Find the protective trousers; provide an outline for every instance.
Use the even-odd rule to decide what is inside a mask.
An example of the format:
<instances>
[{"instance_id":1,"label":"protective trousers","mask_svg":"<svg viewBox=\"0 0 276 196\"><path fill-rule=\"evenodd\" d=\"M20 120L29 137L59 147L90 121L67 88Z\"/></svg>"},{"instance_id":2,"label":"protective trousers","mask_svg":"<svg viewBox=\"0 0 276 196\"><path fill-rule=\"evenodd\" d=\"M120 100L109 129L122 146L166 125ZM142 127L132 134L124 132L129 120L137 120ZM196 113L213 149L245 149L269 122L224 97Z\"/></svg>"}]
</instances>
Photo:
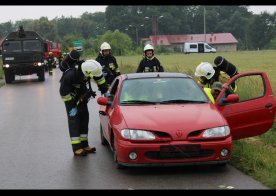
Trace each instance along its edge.
<instances>
[{"instance_id":1,"label":"protective trousers","mask_svg":"<svg viewBox=\"0 0 276 196\"><path fill-rule=\"evenodd\" d=\"M77 150L88 146L88 133L89 115L88 108L86 103L81 102L77 107L77 114L73 116L70 116L69 114L72 109L72 106L65 102L66 109L67 113L69 129L69 132L71 140L72 147L74 152Z\"/></svg>"}]
</instances>

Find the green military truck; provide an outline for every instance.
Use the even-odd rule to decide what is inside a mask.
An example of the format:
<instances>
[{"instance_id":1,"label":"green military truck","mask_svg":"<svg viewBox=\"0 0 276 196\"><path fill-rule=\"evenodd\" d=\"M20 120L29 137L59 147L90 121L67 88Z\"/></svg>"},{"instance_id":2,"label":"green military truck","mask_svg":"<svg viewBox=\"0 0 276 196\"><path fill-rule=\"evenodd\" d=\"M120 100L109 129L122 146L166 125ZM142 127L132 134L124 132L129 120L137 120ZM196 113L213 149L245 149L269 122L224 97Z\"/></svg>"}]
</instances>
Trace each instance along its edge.
<instances>
[{"instance_id":1,"label":"green military truck","mask_svg":"<svg viewBox=\"0 0 276 196\"><path fill-rule=\"evenodd\" d=\"M26 75L37 74L39 81L44 81L45 79L44 57L44 53L47 49L47 44L45 39L40 35L36 32L32 31L24 31L22 25L18 31L9 33L4 39L2 43L2 57L3 63L2 67L5 75L5 80L7 84L12 83L15 79L15 75Z\"/></svg>"}]
</instances>

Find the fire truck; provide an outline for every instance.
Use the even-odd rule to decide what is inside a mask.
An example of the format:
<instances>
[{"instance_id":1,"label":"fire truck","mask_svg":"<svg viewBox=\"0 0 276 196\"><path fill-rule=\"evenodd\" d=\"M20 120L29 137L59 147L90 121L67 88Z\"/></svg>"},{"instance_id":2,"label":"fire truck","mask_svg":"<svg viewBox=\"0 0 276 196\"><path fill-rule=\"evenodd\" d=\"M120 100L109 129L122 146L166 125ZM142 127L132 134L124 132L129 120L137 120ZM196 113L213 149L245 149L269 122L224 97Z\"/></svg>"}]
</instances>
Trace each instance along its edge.
<instances>
[{"instance_id":1,"label":"fire truck","mask_svg":"<svg viewBox=\"0 0 276 196\"><path fill-rule=\"evenodd\" d=\"M44 53L44 59L47 59L49 56L49 52L52 52L54 57L57 58L59 58L62 54L62 47L61 42L57 41L58 42L54 42L52 41L46 40L47 44L47 48L48 48L47 52Z\"/></svg>"},{"instance_id":2,"label":"fire truck","mask_svg":"<svg viewBox=\"0 0 276 196\"><path fill-rule=\"evenodd\" d=\"M53 52L52 53L55 58L55 62L54 69L56 66L56 64L60 64L62 53L62 46L61 42L57 41L55 42L48 40L46 40L47 46L47 52L44 53L45 67L46 65L45 69L48 70L47 65L47 60L49 56L49 52Z\"/></svg>"}]
</instances>

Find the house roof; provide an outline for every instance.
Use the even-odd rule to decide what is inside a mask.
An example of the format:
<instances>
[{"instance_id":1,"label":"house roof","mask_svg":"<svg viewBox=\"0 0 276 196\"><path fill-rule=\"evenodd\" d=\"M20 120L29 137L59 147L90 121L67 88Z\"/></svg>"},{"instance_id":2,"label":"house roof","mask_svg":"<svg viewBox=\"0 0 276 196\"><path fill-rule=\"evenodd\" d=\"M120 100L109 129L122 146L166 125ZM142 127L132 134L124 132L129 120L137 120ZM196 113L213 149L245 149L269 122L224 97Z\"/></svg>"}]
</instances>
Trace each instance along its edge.
<instances>
[{"instance_id":1,"label":"house roof","mask_svg":"<svg viewBox=\"0 0 276 196\"><path fill-rule=\"evenodd\" d=\"M149 38L152 43L156 43L156 40L158 45L167 45L178 44L182 44L186 42L205 42L205 35L203 34L187 34L185 35L164 35L150 36ZM234 43L238 43L238 42L234 36L230 33L214 33L210 34L206 34L206 42L210 44L219 44Z\"/></svg>"}]
</instances>

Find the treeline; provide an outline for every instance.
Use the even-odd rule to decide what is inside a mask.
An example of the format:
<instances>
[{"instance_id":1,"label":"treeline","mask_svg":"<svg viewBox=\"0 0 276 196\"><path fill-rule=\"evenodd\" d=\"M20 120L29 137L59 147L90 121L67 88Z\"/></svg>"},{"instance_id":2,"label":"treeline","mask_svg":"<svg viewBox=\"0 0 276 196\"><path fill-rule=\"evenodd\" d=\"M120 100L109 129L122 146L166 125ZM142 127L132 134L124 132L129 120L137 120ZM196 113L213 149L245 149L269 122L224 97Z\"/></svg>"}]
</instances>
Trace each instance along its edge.
<instances>
[{"instance_id":1,"label":"treeline","mask_svg":"<svg viewBox=\"0 0 276 196\"><path fill-rule=\"evenodd\" d=\"M8 22L0 24L0 37L3 37L12 31L17 30L20 25L23 25L25 30L34 30L51 40L61 40L65 49L71 45L73 40L83 40L85 51L94 53L98 51L99 46L102 40L112 41L121 46L112 51L116 54L127 54L129 50L138 51L142 48L140 39L148 37L153 34L152 26L152 20L156 18L158 26L158 34L204 34L204 7L205 9L205 19L206 33L218 33L229 32L233 34L238 41L238 50L245 50L268 49L276 49L276 13L270 14L265 12L257 15L249 12L247 6L107 6L106 12L99 12L93 13L85 12L79 18L69 17L54 18L50 21L46 16L36 20L21 20L14 23ZM120 39L112 40L119 35Z\"/></svg>"}]
</instances>

